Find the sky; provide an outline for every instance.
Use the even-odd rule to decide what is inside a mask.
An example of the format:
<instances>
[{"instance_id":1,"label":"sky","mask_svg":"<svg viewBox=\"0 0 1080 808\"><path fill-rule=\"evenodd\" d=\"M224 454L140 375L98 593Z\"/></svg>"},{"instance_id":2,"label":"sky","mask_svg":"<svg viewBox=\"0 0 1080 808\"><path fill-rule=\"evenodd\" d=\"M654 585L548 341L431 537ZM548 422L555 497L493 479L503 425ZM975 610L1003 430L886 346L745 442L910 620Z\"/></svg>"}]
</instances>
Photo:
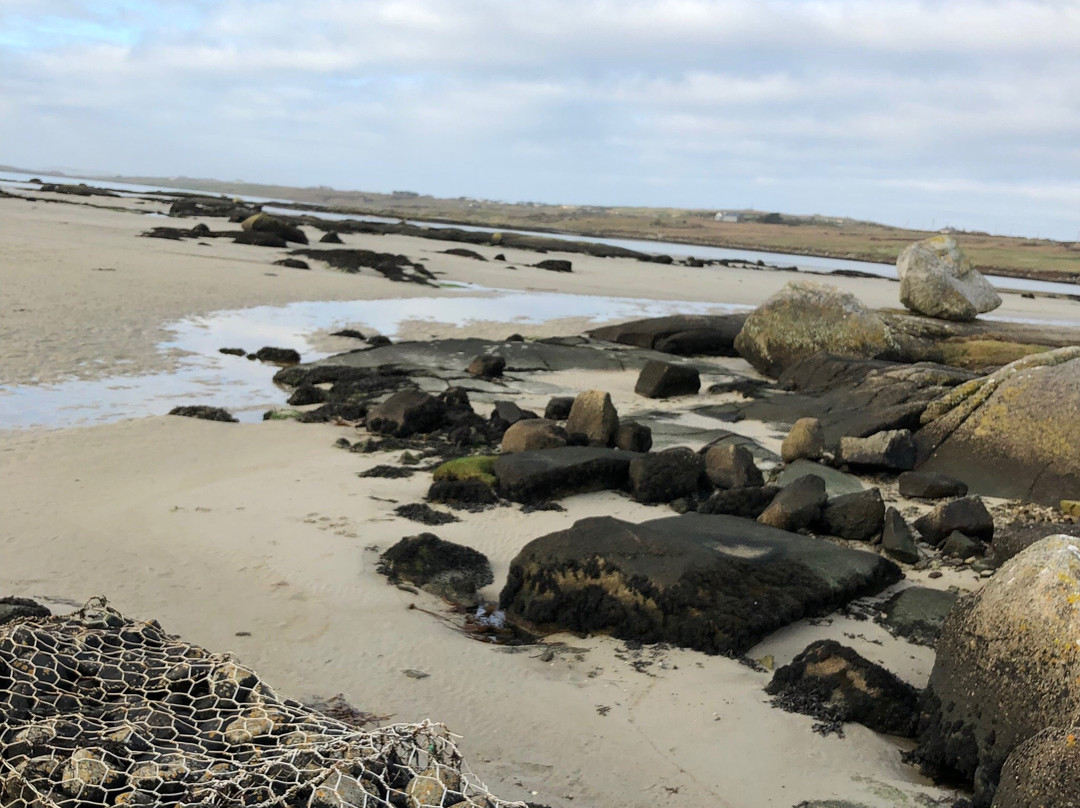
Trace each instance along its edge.
<instances>
[{"instance_id":1,"label":"sky","mask_svg":"<svg viewBox=\"0 0 1080 808\"><path fill-rule=\"evenodd\" d=\"M128 175L211 177L280 184L556 203L760 210L845 216L921 228L957 228L1080 241L1080 0L926 0L158 0L0 0L0 164Z\"/></svg>"}]
</instances>

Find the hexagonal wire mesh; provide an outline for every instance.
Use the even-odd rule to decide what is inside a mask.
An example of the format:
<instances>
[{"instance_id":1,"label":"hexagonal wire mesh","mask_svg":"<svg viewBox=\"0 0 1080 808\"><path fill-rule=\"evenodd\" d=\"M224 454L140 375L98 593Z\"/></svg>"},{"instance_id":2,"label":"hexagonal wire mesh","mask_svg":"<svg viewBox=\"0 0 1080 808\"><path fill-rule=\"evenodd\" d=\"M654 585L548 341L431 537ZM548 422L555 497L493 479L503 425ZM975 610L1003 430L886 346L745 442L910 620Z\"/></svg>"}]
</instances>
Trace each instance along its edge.
<instances>
[{"instance_id":1,"label":"hexagonal wire mesh","mask_svg":"<svg viewBox=\"0 0 1080 808\"><path fill-rule=\"evenodd\" d=\"M524 805L496 800L468 771L446 727L428 722L361 730L277 694L256 675L225 654L214 654L166 633L156 621L132 622L97 598L72 615L39 619L22 619L0 626L0 805L12 808L88 808L92 806L304 806L308 808L350 808L448 806L499 808Z\"/></svg>"}]
</instances>

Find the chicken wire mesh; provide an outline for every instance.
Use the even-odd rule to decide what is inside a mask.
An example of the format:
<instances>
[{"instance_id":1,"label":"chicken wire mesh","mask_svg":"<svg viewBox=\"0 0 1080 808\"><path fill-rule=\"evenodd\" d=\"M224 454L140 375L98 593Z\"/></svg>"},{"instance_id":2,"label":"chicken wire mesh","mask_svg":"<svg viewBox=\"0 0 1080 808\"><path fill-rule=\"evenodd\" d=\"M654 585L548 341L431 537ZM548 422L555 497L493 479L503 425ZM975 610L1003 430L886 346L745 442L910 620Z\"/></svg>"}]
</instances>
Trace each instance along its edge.
<instances>
[{"instance_id":1,"label":"chicken wire mesh","mask_svg":"<svg viewBox=\"0 0 1080 808\"><path fill-rule=\"evenodd\" d=\"M89 808L93 806L304 806L308 808L351 808L447 806L501 808L524 805L497 800L469 773L450 733L442 725L425 722L362 730L278 695L252 671L225 654L214 654L167 634L155 620L135 622L96 599L70 616L19 620L0 626L0 806L7 808Z\"/></svg>"}]
</instances>

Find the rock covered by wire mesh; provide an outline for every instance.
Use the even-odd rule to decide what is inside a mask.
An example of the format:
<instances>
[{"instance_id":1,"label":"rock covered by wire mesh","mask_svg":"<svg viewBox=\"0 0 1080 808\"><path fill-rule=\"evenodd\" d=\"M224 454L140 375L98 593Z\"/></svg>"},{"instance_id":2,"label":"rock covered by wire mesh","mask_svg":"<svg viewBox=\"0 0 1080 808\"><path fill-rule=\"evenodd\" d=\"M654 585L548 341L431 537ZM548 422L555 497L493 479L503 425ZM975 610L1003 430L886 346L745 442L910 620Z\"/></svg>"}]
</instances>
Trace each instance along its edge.
<instances>
[{"instance_id":1,"label":"rock covered by wire mesh","mask_svg":"<svg viewBox=\"0 0 1080 808\"><path fill-rule=\"evenodd\" d=\"M496 800L469 774L449 732L439 723L400 724L364 731L275 693L256 673L223 654L214 654L166 633L155 620L136 623L100 602L94 602L71 616L19 620L0 627L0 804L8 808L87 808L91 806L304 806L308 808L348 808L448 806L495 808L519 804Z\"/></svg>"}]
</instances>

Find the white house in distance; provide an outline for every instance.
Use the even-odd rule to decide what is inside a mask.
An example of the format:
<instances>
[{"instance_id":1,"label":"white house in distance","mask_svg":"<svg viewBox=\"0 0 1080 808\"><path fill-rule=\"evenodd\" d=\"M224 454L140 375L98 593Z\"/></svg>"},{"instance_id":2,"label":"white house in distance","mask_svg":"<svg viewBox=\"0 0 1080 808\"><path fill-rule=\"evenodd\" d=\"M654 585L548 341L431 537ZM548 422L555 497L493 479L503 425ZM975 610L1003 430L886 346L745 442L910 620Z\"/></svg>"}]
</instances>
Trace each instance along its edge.
<instances>
[{"instance_id":1,"label":"white house in distance","mask_svg":"<svg viewBox=\"0 0 1080 808\"><path fill-rule=\"evenodd\" d=\"M718 222L725 222L736 223L740 221L740 214L735 212L720 211L715 214L714 220Z\"/></svg>"}]
</instances>

